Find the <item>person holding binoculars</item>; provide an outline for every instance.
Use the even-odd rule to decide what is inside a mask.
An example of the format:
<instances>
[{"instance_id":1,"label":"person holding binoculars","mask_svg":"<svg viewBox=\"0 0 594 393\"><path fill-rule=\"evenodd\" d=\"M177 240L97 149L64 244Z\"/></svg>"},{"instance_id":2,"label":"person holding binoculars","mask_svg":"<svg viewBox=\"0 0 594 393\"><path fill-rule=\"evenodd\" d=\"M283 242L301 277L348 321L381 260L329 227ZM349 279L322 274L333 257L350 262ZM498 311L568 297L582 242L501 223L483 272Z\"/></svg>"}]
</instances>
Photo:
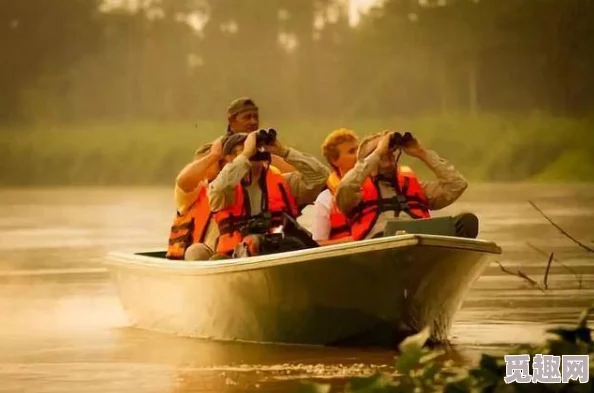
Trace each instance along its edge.
<instances>
[{"instance_id":1,"label":"person holding binoculars","mask_svg":"<svg viewBox=\"0 0 594 393\"><path fill-rule=\"evenodd\" d=\"M246 133L258 130L259 126L259 109L253 100L247 97L242 97L232 101L227 110L227 126L225 135L218 138L212 143L206 144L195 151L194 159L181 170L176 178L174 193L174 200L176 208L176 214L170 231L167 258L171 259L206 260L213 256L216 240L219 234L216 224L212 221L206 195L206 189L208 182L215 178L220 171L224 162L222 152L225 139L231 135L238 133ZM273 156L272 165L282 172L290 172L296 170L279 157Z\"/></svg>"},{"instance_id":2,"label":"person holding binoculars","mask_svg":"<svg viewBox=\"0 0 594 393\"><path fill-rule=\"evenodd\" d=\"M270 129L253 132L233 134L226 138L223 147L222 153L225 164L220 172L208 187L208 200L220 233L215 250L217 257L230 257L256 255L268 252L259 248L259 241L265 233L252 234L242 229L250 227L248 223L261 218L271 233L282 231L282 227L287 218L295 220L300 214L300 207L312 203L325 185L329 172L325 166L312 156L284 146L277 137L276 129ZM270 168L270 162L274 156L280 157L297 170L284 174ZM308 247L292 239L294 249ZM255 237L256 241L250 241Z\"/></svg>"},{"instance_id":3,"label":"person holding binoculars","mask_svg":"<svg viewBox=\"0 0 594 393\"><path fill-rule=\"evenodd\" d=\"M382 236L387 222L394 219L417 219L430 218L430 211L444 208L456 201L468 187L468 183L458 170L432 150L425 149L412 134L386 131L366 137L361 141L357 155L357 162L353 168L344 175L336 191L336 202L338 209L346 215L351 225L351 234L354 240L358 240ZM432 181L420 181L410 168L398 165L398 159L403 152L424 162L438 178ZM455 217L455 225L458 236L473 237L478 236L478 218L469 212Z\"/></svg>"}]
</instances>

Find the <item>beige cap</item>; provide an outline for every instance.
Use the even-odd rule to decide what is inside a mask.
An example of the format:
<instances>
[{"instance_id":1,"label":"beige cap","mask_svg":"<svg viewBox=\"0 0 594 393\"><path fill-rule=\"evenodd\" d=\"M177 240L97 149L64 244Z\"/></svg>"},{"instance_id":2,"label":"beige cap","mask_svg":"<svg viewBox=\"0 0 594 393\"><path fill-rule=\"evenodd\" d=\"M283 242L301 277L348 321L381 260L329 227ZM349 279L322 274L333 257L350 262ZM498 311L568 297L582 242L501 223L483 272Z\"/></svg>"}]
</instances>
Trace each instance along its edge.
<instances>
[{"instance_id":1,"label":"beige cap","mask_svg":"<svg viewBox=\"0 0 594 393\"><path fill-rule=\"evenodd\" d=\"M246 133L237 133L229 136L225 138L225 140L223 144L223 152L222 150L223 155L228 155L232 153L235 147L239 145L244 143L247 138L248 134Z\"/></svg>"}]
</instances>

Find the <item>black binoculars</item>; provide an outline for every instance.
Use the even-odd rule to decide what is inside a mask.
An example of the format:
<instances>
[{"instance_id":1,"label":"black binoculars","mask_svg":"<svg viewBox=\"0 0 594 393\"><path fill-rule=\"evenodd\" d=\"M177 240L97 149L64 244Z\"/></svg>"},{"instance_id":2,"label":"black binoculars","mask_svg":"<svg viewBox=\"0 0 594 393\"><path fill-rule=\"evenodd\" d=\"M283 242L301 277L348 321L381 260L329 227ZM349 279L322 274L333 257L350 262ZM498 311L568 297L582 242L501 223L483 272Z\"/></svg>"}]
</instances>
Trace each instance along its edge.
<instances>
[{"instance_id":1,"label":"black binoculars","mask_svg":"<svg viewBox=\"0 0 594 393\"><path fill-rule=\"evenodd\" d=\"M391 151L392 150L408 145L414 139L411 133L406 131L403 135L398 132L395 132L390 135L389 147Z\"/></svg>"},{"instance_id":2,"label":"black binoculars","mask_svg":"<svg viewBox=\"0 0 594 393\"><path fill-rule=\"evenodd\" d=\"M256 141L257 145L261 146L264 145L273 145L276 140L277 135L277 131L275 129L271 128L269 129L261 129L257 131Z\"/></svg>"}]
</instances>

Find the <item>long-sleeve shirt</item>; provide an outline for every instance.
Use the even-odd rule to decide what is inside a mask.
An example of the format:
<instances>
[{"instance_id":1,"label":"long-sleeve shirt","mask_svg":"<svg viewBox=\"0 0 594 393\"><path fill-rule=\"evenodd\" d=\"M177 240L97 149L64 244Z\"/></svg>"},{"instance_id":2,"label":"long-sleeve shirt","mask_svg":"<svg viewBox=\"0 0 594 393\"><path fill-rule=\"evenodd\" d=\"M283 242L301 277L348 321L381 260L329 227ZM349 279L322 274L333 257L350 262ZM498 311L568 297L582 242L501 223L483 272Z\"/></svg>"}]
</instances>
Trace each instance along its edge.
<instances>
[{"instance_id":1,"label":"long-sleeve shirt","mask_svg":"<svg viewBox=\"0 0 594 393\"><path fill-rule=\"evenodd\" d=\"M314 217L313 226L311 230L313 240L317 241L329 239L331 230L330 212L334 203L334 198L330 190L327 189L320 193L314 203Z\"/></svg>"},{"instance_id":2,"label":"long-sleeve shirt","mask_svg":"<svg viewBox=\"0 0 594 393\"><path fill-rule=\"evenodd\" d=\"M296 171L282 174L286 181L290 191L298 205L312 204L325 184L329 174L329 169L313 157L290 147L284 160L294 167ZM217 211L229 207L235 203L235 188L251 169L251 164L248 158L243 155L238 155L232 162L225 165L217 177L209 184L208 195L211 211ZM261 212L262 192L257 182L253 182L246 187L250 203L252 216Z\"/></svg>"},{"instance_id":3,"label":"long-sleeve shirt","mask_svg":"<svg viewBox=\"0 0 594 393\"><path fill-rule=\"evenodd\" d=\"M447 207L459 198L468 186L468 182L454 166L446 160L437 155L434 151L428 150L424 161L436 176L437 180L419 182L428 200L429 210L437 210ZM365 179L371 175L378 168L380 161L380 155L376 152L372 152L365 160L357 162L354 168L345 174L341 181L336 193L336 199L337 207L348 215L359 203L362 197L361 187ZM405 216L397 216L397 212L381 212L381 214L367 237L371 237L384 230L387 221L396 217L403 219L409 219ZM380 181L379 185L382 198L389 198L397 195L393 185L387 182Z\"/></svg>"}]
</instances>

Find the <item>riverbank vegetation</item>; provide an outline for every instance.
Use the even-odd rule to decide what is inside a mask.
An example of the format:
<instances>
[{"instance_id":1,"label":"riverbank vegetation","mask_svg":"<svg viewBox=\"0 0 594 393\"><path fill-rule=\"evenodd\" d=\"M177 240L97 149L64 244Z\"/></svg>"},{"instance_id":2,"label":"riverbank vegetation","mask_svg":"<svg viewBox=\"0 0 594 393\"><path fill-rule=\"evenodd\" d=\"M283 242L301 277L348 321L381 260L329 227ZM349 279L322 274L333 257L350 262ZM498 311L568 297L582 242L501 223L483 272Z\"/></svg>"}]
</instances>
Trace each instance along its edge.
<instances>
[{"instance_id":1,"label":"riverbank vegetation","mask_svg":"<svg viewBox=\"0 0 594 393\"><path fill-rule=\"evenodd\" d=\"M442 350L423 347L429 335L427 329L405 340L400 346L400 352L395 361L395 373L376 373L370 376L351 379L344 391L350 393L424 393L433 392L456 393L534 393L538 392L573 393L588 393L594 390L594 345L592 341L591 329L586 325L591 308L583 312L576 325L570 328L562 327L549 330L551 337L539 346L521 345L509 350L509 355L529 354L530 362L528 375L534 375L533 366L539 370L539 364L534 362L535 355L589 355L589 379L584 374L581 380L570 380L566 383L505 383L506 365L504 358L483 354L478 364L468 369L450 362L442 362L438 360L444 353ZM334 393L331 384L312 381L302 382L300 393ZM559 357L559 375L561 378L562 365Z\"/></svg>"},{"instance_id":2,"label":"riverbank vegetation","mask_svg":"<svg viewBox=\"0 0 594 393\"><path fill-rule=\"evenodd\" d=\"M449 160L472 181L562 181L571 182L594 181L594 120L579 120L535 114L528 117L515 117L458 115L358 120L341 123L337 121L289 122L263 119L263 126L272 126L278 129L282 141L321 158L320 147L322 140L332 129L343 126L353 128L361 136L384 129L410 130L427 146ZM191 158L196 148L222 134L224 130L224 122L193 122L150 122L152 123L129 122L58 125L43 125L3 129L0 138L0 184L7 186L48 185L132 185L171 184L177 173ZM423 165L402 155L402 161L409 164L423 176L431 176Z\"/></svg>"},{"instance_id":3,"label":"riverbank vegetation","mask_svg":"<svg viewBox=\"0 0 594 393\"><path fill-rule=\"evenodd\" d=\"M261 109L261 117L267 124L278 128L284 141L318 155L321 141L335 127L351 127L361 135L387 128L408 129L453 163L472 181L594 181L594 72L594 6L590 0L494 0L420 1L390 0L365 1L373 7L363 14L354 13L358 0L290 0L237 2L216 0L184 1L31 0L0 3L0 26L4 26L3 55L0 67L0 185L102 185L169 184L197 146L221 134L225 127L227 105L238 96L251 96ZM425 175L422 164L414 167Z\"/></svg>"}]
</instances>

